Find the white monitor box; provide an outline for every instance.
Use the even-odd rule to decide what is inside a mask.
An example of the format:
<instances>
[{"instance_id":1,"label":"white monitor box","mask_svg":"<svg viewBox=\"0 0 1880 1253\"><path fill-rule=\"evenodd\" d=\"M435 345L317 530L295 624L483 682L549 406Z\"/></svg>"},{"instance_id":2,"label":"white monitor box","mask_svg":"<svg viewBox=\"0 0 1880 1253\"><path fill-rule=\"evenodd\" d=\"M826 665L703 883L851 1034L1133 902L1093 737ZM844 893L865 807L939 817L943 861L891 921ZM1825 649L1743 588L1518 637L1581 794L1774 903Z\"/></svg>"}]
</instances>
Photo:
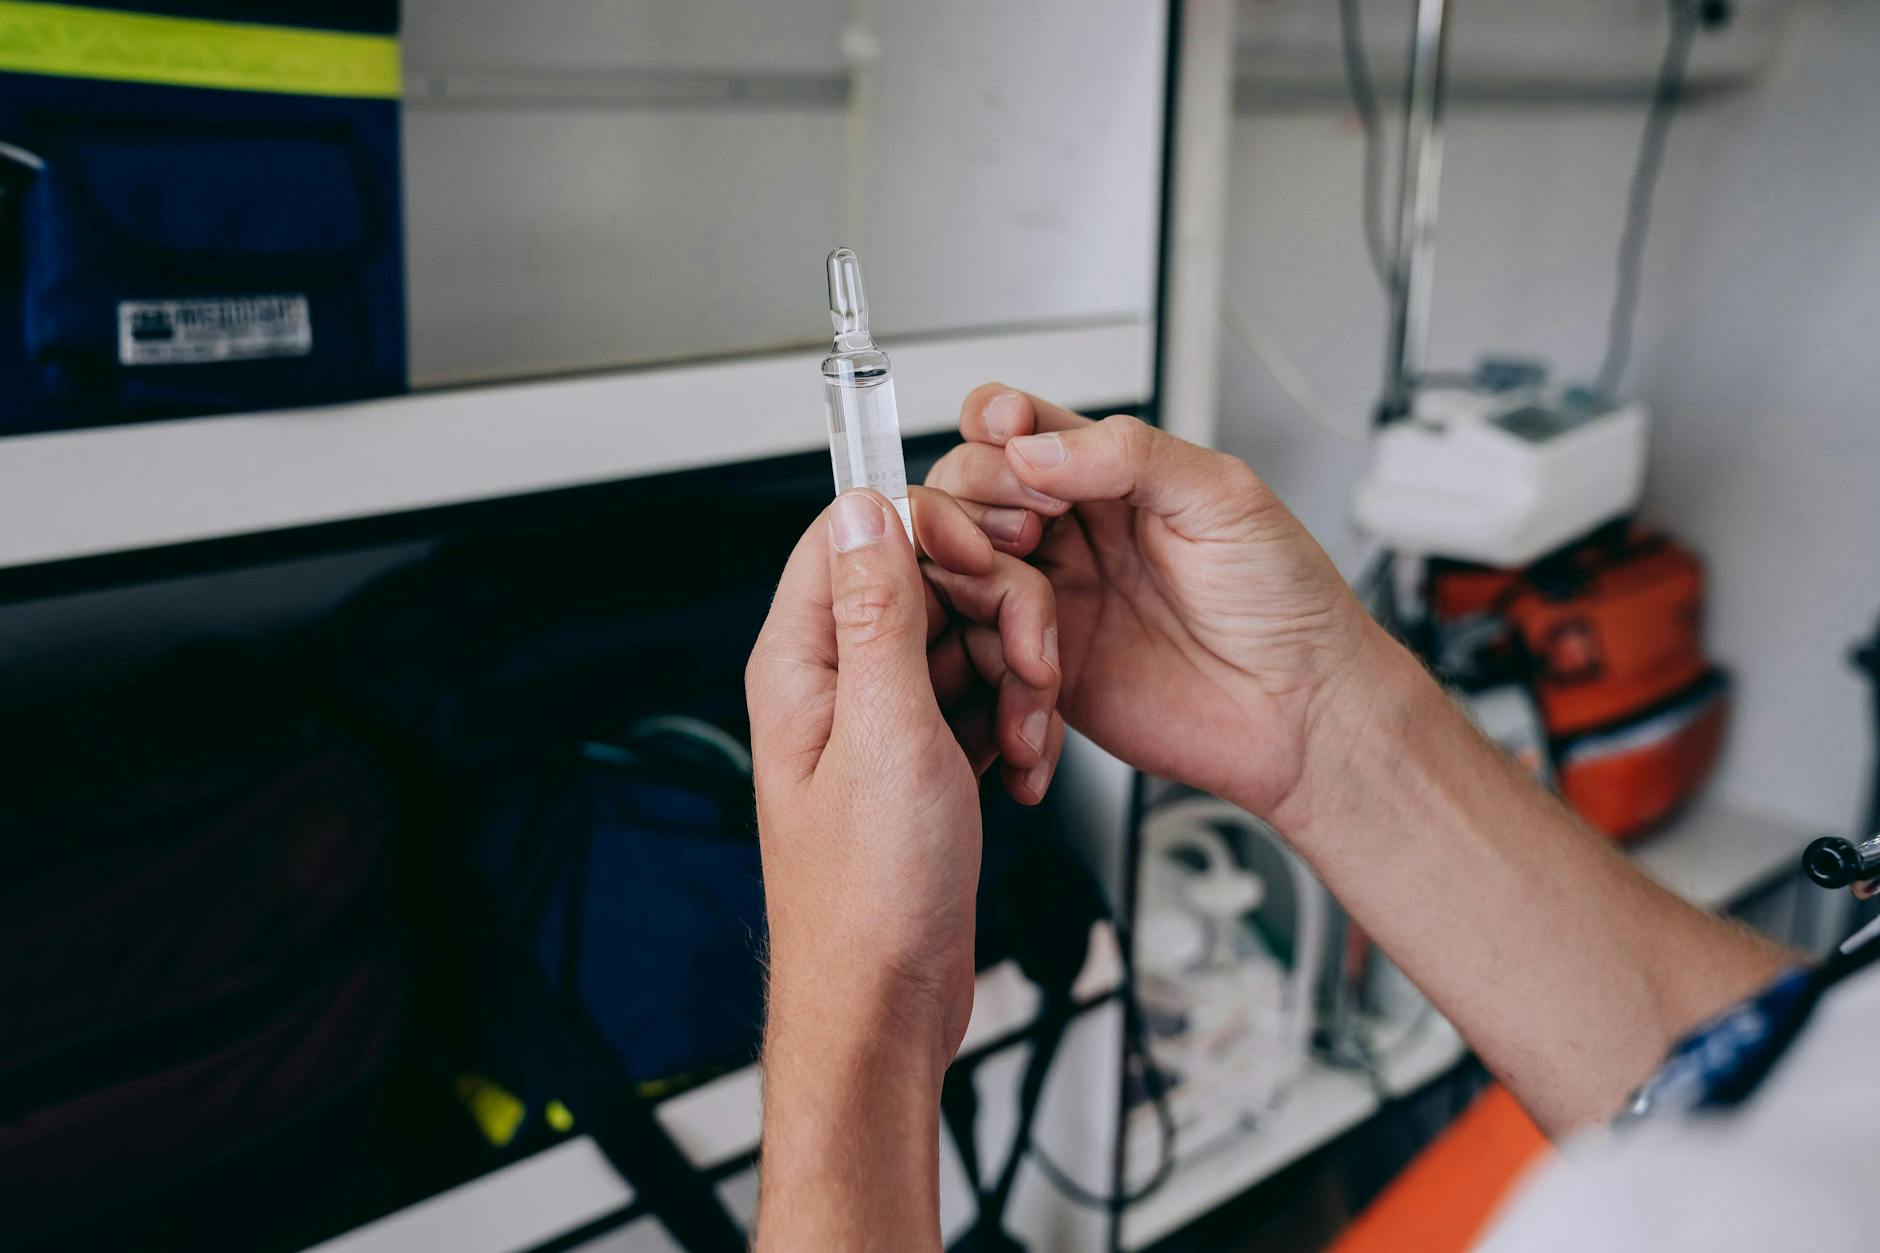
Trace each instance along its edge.
<instances>
[{"instance_id":1,"label":"white monitor box","mask_svg":"<svg viewBox=\"0 0 1880 1253\"><path fill-rule=\"evenodd\" d=\"M1642 404L1607 406L1578 401L1569 394L1534 388L1513 392L1443 389L1420 394L1411 417L1386 427L1377 435L1372 462L1354 491L1354 517L1360 527L1394 550L1506 567L1525 565L1633 509L1641 496L1646 462L1648 415Z\"/></svg>"}]
</instances>

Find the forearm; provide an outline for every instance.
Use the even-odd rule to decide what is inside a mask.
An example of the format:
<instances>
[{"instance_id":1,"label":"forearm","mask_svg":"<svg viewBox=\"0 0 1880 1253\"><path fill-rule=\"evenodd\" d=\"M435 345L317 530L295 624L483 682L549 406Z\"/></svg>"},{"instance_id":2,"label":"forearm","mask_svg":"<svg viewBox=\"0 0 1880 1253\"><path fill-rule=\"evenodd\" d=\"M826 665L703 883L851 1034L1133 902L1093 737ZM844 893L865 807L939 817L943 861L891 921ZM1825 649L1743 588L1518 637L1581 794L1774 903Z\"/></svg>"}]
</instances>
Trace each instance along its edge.
<instances>
[{"instance_id":1,"label":"forearm","mask_svg":"<svg viewBox=\"0 0 1880 1253\"><path fill-rule=\"evenodd\" d=\"M1274 818L1355 919L1426 993L1548 1132L1555 1134L1610 1117L1684 1030L1766 983L1793 956L1739 926L1703 913L1653 883L1484 739L1406 651L1377 631L1321 709L1304 775Z\"/></svg>"},{"instance_id":2,"label":"forearm","mask_svg":"<svg viewBox=\"0 0 1880 1253\"><path fill-rule=\"evenodd\" d=\"M763 1138L756 1248L769 1253L814 1249L843 1253L866 1250L938 1250L938 1105L945 1060L939 1051L940 1025L898 1021L890 997L823 999L814 988L802 996L781 992L774 984L764 1057Z\"/></svg>"}]
</instances>

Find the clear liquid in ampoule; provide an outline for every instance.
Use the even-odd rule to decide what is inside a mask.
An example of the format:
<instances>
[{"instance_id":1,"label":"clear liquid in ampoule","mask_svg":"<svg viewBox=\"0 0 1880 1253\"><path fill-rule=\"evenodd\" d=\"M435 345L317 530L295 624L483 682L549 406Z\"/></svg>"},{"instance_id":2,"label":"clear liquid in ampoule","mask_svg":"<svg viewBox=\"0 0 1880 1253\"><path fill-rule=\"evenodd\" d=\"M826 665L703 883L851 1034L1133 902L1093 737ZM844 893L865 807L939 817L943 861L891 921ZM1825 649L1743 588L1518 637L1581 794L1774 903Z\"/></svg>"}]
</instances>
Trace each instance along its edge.
<instances>
[{"instance_id":1,"label":"clear liquid in ampoule","mask_svg":"<svg viewBox=\"0 0 1880 1253\"><path fill-rule=\"evenodd\" d=\"M898 512L911 543L913 535L890 359L871 342L858 260L850 249L838 249L828 258L830 309L836 333L833 351L822 363L834 480L837 494L856 488L870 488L889 498Z\"/></svg>"}]
</instances>

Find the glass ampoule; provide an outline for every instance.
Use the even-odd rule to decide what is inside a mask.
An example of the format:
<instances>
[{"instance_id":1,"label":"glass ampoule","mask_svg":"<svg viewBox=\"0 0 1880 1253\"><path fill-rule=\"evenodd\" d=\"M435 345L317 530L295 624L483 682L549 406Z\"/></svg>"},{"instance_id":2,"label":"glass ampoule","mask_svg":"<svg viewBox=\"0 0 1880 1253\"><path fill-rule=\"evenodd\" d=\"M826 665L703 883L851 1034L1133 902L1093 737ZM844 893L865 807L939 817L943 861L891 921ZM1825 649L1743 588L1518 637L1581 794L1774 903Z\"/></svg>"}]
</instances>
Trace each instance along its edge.
<instances>
[{"instance_id":1,"label":"glass ampoule","mask_svg":"<svg viewBox=\"0 0 1880 1253\"><path fill-rule=\"evenodd\" d=\"M836 493L860 487L878 491L892 502L912 543L913 533L890 359L873 343L859 261L852 249L839 248L828 255L827 268L830 315L835 332L832 352L821 362Z\"/></svg>"}]
</instances>

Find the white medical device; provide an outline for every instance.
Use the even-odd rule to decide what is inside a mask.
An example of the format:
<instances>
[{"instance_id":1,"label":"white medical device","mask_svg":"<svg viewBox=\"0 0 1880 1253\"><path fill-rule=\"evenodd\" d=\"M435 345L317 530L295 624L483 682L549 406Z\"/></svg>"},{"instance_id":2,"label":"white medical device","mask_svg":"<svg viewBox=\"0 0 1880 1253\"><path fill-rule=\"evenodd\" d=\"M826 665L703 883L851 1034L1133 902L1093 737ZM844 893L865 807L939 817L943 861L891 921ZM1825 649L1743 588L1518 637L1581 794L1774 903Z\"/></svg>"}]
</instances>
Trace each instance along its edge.
<instances>
[{"instance_id":1,"label":"white medical device","mask_svg":"<svg viewBox=\"0 0 1880 1253\"><path fill-rule=\"evenodd\" d=\"M1635 508L1642 492L1647 450L1647 412L1641 404L1612 405L1583 393L1539 387L1501 393L1465 388L1423 389L1416 394L1409 415L1384 427L1376 434L1372 463L1355 488L1353 504L1356 524L1394 550L1509 567L1525 565Z\"/></svg>"},{"instance_id":2,"label":"white medical device","mask_svg":"<svg viewBox=\"0 0 1880 1253\"><path fill-rule=\"evenodd\" d=\"M1302 862L1264 823L1222 800L1189 795L1156 806L1143 818L1140 902L1134 938L1139 997L1150 1028L1149 1051L1157 1067L1175 1081L1169 1104L1181 1153L1190 1153L1242 1131L1285 1099L1306 1066L1316 1014L1315 990L1329 941L1330 905L1326 892ZM1142 1153L1160 1141L1146 1128L1129 1140L1135 1168L1150 1167Z\"/></svg>"},{"instance_id":3,"label":"white medical device","mask_svg":"<svg viewBox=\"0 0 1880 1253\"><path fill-rule=\"evenodd\" d=\"M1507 567L1526 565L1632 510L1641 496L1646 456L1647 413L1641 405L1614 403L1596 392L1547 386L1543 370L1527 368L1502 385L1482 376L1458 386L1437 386L1423 372L1433 280L1435 229L1442 160L1443 93L1449 25L1449 0L1416 0L1409 71L1395 247L1387 278L1390 300L1385 386L1371 465L1353 493L1355 522L1391 550L1419 557L1441 557ZM1602 370L1604 391L1617 386Z\"/></svg>"}]
</instances>

